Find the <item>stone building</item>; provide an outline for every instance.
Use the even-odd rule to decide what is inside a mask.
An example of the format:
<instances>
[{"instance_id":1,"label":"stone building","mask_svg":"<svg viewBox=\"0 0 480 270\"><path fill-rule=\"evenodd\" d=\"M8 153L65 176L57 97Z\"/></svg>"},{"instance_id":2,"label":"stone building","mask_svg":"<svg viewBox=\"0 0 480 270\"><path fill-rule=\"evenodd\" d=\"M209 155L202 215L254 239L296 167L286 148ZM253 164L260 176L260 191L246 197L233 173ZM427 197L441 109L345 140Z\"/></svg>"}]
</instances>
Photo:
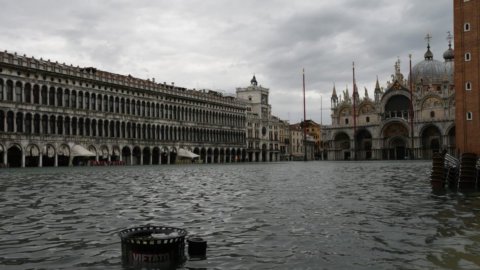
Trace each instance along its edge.
<instances>
[{"instance_id":1,"label":"stone building","mask_svg":"<svg viewBox=\"0 0 480 270\"><path fill-rule=\"evenodd\" d=\"M445 150L452 154L455 152L455 93L453 75L454 53L450 43L447 49L443 55L444 61L435 60L428 42L427 51L424 56L424 60L413 66L410 80L406 80L400 70L400 59L395 64L395 73L385 89L381 88L377 78L373 99L369 97L366 88L364 97L360 98L358 90L354 87L353 96L349 95L348 88L339 97L334 86L331 99L332 119L332 125L326 129L328 160L367 159L431 159L433 152ZM426 35L429 42L431 37Z\"/></svg>"},{"instance_id":2,"label":"stone building","mask_svg":"<svg viewBox=\"0 0 480 270\"><path fill-rule=\"evenodd\" d=\"M285 130L288 125L288 123L271 114L271 106L269 103L269 89L259 85L254 75L248 87L236 89L237 98L244 101L247 106L246 126L247 146L247 159L250 161L279 161L286 157L285 136Z\"/></svg>"},{"instance_id":3,"label":"stone building","mask_svg":"<svg viewBox=\"0 0 480 270\"><path fill-rule=\"evenodd\" d=\"M32 57L21 56L14 53L0 52L0 165L13 167L36 166L65 166L83 164L88 161L131 165L168 164L175 163L183 153L196 153L200 161L208 163L218 163L243 161L247 159L245 145L246 105L233 97L226 97L215 91L198 91L134 77L115 74L89 67L82 68Z\"/></svg>"},{"instance_id":4,"label":"stone building","mask_svg":"<svg viewBox=\"0 0 480 270\"><path fill-rule=\"evenodd\" d=\"M314 141L314 153L315 159L321 159L322 152L323 148L322 149L323 144L322 137L321 125L312 120L307 120L299 124L302 128L305 123L306 127L306 131L307 135L311 137Z\"/></svg>"},{"instance_id":5,"label":"stone building","mask_svg":"<svg viewBox=\"0 0 480 270\"><path fill-rule=\"evenodd\" d=\"M291 160L302 161L306 160L308 161L313 160L317 157L315 157L317 146L315 138L309 134L305 134L303 128L302 123L290 125L290 134L291 142L290 146Z\"/></svg>"},{"instance_id":6,"label":"stone building","mask_svg":"<svg viewBox=\"0 0 480 270\"><path fill-rule=\"evenodd\" d=\"M455 83L458 87L456 93L456 117L455 122L457 127L456 142L458 150L458 154L466 152L480 154L480 141L477 136L480 132L480 74L479 70L480 60L480 2L476 0L469 1L465 0L454 0L454 18L455 48L457 57L455 57Z\"/></svg>"}]
</instances>

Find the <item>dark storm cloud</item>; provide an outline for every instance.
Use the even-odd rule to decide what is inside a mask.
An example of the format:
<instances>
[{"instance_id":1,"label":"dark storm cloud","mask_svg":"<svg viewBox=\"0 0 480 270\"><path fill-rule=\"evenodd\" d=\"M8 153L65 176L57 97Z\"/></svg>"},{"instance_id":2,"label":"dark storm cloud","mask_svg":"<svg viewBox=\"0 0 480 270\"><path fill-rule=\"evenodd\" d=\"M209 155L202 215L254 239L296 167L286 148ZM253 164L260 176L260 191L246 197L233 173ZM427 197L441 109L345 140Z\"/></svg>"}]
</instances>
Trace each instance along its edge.
<instances>
[{"instance_id":1,"label":"dark storm cloud","mask_svg":"<svg viewBox=\"0 0 480 270\"><path fill-rule=\"evenodd\" d=\"M429 32L432 36L431 47L436 59L440 60L447 47L446 32L452 30L452 0L424 1L407 0L401 1L377 0L297 1L275 0L259 1L179 0L98 1L26 0L12 1L0 0L2 6L0 47L7 50L83 66L92 66L115 73L130 74L142 78L150 78L191 88L211 88L229 92L249 84L250 77L255 73L260 84L270 89L273 112L282 118L298 122L302 117L302 67L306 70L308 118L320 121L320 96L327 109L334 82L339 93L347 87L352 90L352 61L356 62L357 80L362 97L364 86L372 92L377 74L382 86L389 80L397 57L401 60L402 72L408 75L408 55L412 54L414 63L421 61L426 48L424 37ZM329 121L329 110L323 112L324 123Z\"/></svg>"}]
</instances>

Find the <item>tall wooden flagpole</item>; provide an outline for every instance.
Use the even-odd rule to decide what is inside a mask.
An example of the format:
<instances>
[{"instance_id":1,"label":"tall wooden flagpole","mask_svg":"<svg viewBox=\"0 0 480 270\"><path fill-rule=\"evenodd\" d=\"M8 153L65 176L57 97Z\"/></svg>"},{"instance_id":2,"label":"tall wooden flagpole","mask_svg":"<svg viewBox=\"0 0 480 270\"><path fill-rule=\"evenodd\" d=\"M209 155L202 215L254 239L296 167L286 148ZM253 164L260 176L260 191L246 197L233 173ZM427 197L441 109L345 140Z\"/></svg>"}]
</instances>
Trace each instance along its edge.
<instances>
[{"instance_id":1,"label":"tall wooden flagpole","mask_svg":"<svg viewBox=\"0 0 480 270\"><path fill-rule=\"evenodd\" d=\"M411 60L412 56L410 53L409 56L410 64L409 62L410 82L410 118L411 138L411 154L410 152L411 157L409 158L414 159L414 127L413 123L414 119L413 100L413 81L412 66L412 62Z\"/></svg>"},{"instance_id":2,"label":"tall wooden flagpole","mask_svg":"<svg viewBox=\"0 0 480 270\"><path fill-rule=\"evenodd\" d=\"M303 76L303 103L304 117L303 124L304 142L304 161L307 161L307 151L306 132L306 107L305 88L305 72L303 68L302 72Z\"/></svg>"},{"instance_id":3,"label":"tall wooden flagpole","mask_svg":"<svg viewBox=\"0 0 480 270\"><path fill-rule=\"evenodd\" d=\"M355 139L356 133L356 106L357 88L355 78L355 68L354 61L352 65L353 75L353 122L354 126L353 139L354 160L358 159L357 158L356 143L356 137Z\"/></svg>"}]
</instances>

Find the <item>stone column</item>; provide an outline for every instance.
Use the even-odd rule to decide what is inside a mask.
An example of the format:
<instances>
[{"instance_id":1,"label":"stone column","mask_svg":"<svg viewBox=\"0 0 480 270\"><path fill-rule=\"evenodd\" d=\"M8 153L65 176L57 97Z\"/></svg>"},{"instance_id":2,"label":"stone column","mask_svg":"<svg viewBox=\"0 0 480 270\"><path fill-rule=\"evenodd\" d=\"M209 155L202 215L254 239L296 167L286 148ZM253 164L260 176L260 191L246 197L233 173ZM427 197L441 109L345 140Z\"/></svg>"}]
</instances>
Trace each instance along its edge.
<instances>
[{"instance_id":1,"label":"stone column","mask_svg":"<svg viewBox=\"0 0 480 270\"><path fill-rule=\"evenodd\" d=\"M55 151L54 158L54 167L58 167L58 156L57 151Z\"/></svg>"},{"instance_id":2,"label":"stone column","mask_svg":"<svg viewBox=\"0 0 480 270\"><path fill-rule=\"evenodd\" d=\"M8 150L9 149L5 148L3 153L4 159L3 157L4 162L4 166L7 167L8 163Z\"/></svg>"},{"instance_id":3,"label":"stone column","mask_svg":"<svg viewBox=\"0 0 480 270\"><path fill-rule=\"evenodd\" d=\"M43 167L43 156L40 150L39 155L39 162L38 167Z\"/></svg>"},{"instance_id":4,"label":"stone column","mask_svg":"<svg viewBox=\"0 0 480 270\"><path fill-rule=\"evenodd\" d=\"M170 154L171 153L167 152L167 163L169 166L170 162Z\"/></svg>"},{"instance_id":5,"label":"stone column","mask_svg":"<svg viewBox=\"0 0 480 270\"><path fill-rule=\"evenodd\" d=\"M22 150L21 157L21 167L24 168L25 168L25 151Z\"/></svg>"}]
</instances>

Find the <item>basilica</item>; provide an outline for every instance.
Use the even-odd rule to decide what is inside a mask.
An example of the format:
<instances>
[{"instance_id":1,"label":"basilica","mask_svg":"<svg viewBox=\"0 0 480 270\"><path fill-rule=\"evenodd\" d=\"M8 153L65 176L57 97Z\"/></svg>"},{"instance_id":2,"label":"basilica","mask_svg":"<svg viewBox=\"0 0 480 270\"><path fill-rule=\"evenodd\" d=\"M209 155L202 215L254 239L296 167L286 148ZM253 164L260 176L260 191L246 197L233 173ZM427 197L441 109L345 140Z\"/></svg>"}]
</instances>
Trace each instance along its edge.
<instances>
[{"instance_id":1,"label":"basilica","mask_svg":"<svg viewBox=\"0 0 480 270\"><path fill-rule=\"evenodd\" d=\"M429 42L423 60L412 67L410 76L406 79L401 71L400 59L395 63L392 77L385 87L381 87L377 77L373 98L368 96L367 88L361 98L355 86L351 97L347 89L338 95L334 86L331 98L331 105L332 125L324 128L323 133L326 139L325 148L329 160L368 160L431 159L434 152L446 151L454 155L455 148L455 110L454 67L454 52L451 46L451 37L448 48L443 54L443 61L435 60ZM428 42L431 37L427 36Z\"/></svg>"}]
</instances>

